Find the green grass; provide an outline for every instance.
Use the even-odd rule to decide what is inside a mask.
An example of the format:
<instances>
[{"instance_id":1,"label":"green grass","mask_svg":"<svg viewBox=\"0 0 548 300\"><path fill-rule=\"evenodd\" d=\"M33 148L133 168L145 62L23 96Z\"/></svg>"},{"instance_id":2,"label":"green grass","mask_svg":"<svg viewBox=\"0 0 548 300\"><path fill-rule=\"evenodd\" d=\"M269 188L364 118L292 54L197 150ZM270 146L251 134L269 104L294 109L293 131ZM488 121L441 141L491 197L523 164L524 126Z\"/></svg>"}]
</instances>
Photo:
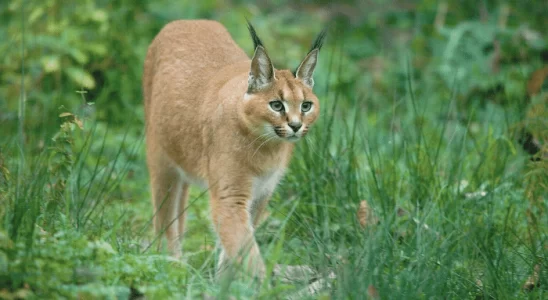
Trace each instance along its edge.
<instances>
[{"instance_id":1,"label":"green grass","mask_svg":"<svg viewBox=\"0 0 548 300\"><path fill-rule=\"evenodd\" d=\"M142 105L136 100L131 112L108 121L114 107L99 101L95 106L73 106L75 84L68 88L51 83L58 94L34 95L42 90L30 91L22 125L10 115L18 111L7 104L0 144L0 298L13 299L79 298L84 299L127 299L143 293L148 299L217 297L256 298L366 299L375 289L381 299L542 299L547 297L548 227L548 166L545 160L531 161L516 142L515 131L529 105L523 101L526 76L540 64L536 61L505 65L502 72L488 77L474 68L488 59L462 63L467 76L459 78L456 73L444 73L443 45L427 54L398 47L378 57L385 67L378 78L373 71L360 73L351 53L361 46L364 38L333 28L331 41L322 51L316 82L323 114L307 139L299 143L287 173L269 205L270 218L255 233L268 269L272 270L276 264L310 266L320 289L315 294L304 293L313 279L272 277L257 286L243 279L219 283L214 278L218 249L210 224L207 193L193 188L189 202L183 261L174 261L165 252L156 250L157 238L152 230L152 211L144 151ZM361 200L367 200L379 222L362 228L356 215ZM476 79L481 90L500 83L506 89L494 100L473 94L469 85ZM530 292L521 288L537 264L541 265L537 287ZM440 41L435 34L418 33L413 42ZM276 53L293 46L266 40ZM69 108L57 109L40 98L53 99ZM257 26L267 37L268 22L280 22L266 19ZM108 96L95 92L84 99L94 101ZM138 89L139 82L129 82L124 89L131 91ZM237 40L245 40L245 34L235 34ZM425 63L419 62L427 56L433 56ZM410 21L407 15L396 20ZM133 102L129 96L120 101Z\"/></svg>"}]
</instances>

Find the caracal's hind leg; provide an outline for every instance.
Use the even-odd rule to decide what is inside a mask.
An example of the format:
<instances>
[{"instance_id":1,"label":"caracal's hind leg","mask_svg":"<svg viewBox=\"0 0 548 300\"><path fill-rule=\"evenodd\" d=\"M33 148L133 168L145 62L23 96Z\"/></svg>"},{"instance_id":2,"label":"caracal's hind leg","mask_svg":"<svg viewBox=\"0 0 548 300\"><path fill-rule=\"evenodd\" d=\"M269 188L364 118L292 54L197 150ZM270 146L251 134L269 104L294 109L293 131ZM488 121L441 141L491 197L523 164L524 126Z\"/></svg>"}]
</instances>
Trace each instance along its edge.
<instances>
[{"instance_id":1,"label":"caracal's hind leg","mask_svg":"<svg viewBox=\"0 0 548 300\"><path fill-rule=\"evenodd\" d=\"M159 153L153 153L157 155L148 155L147 159L148 161L151 181L152 197L152 201L154 208L154 226L156 235L160 237L165 233L168 244L168 249L171 255L179 259L182 254L180 240L180 236L183 232L179 232L179 220L180 204L184 201L181 196L183 196L183 185L187 185L183 181L175 165L171 162L167 156ZM161 238L158 246L158 248L161 244Z\"/></svg>"},{"instance_id":2,"label":"caracal's hind leg","mask_svg":"<svg viewBox=\"0 0 548 300\"><path fill-rule=\"evenodd\" d=\"M178 226L179 244L183 237L184 233L185 217L187 209L187 201L189 193L189 184L184 182L183 181L181 192L179 196L178 215L178 222L177 220Z\"/></svg>"}]
</instances>

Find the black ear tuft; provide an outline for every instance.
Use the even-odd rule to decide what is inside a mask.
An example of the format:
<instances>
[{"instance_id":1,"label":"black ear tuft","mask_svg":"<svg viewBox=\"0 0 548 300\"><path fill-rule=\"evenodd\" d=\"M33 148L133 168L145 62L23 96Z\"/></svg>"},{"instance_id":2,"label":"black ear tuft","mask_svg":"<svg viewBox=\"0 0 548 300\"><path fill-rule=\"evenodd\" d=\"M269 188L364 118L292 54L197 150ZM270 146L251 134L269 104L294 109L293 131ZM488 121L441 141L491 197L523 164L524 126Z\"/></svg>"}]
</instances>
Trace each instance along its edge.
<instances>
[{"instance_id":1,"label":"black ear tuft","mask_svg":"<svg viewBox=\"0 0 548 300\"><path fill-rule=\"evenodd\" d=\"M309 54L316 49L317 49L319 52L322 47L326 36L327 35L328 27L326 26L318 35L315 39L312 45L312 46L308 52L307 55ZM297 77L297 68L292 72L295 77Z\"/></svg>"},{"instance_id":2,"label":"black ear tuft","mask_svg":"<svg viewBox=\"0 0 548 300\"><path fill-rule=\"evenodd\" d=\"M327 27L325 27L318 35L314 41L311 48L308 53L316 49L320 50L322 48L325 38L327 34Z\"/></svg>"},{"instance_id":3,"label":"black ear tuft","mask_svg":"<svg viewBox=\"0 0 548 300\"><path fill-rule=\"evenodd\" d=\"M247 18L246 20L248 28L249 31L254 44L254 48L255 50L258 46L262 46L264 48L265 48L261 40L258 36L254 28Z\"/></svg>"}]
</instances>

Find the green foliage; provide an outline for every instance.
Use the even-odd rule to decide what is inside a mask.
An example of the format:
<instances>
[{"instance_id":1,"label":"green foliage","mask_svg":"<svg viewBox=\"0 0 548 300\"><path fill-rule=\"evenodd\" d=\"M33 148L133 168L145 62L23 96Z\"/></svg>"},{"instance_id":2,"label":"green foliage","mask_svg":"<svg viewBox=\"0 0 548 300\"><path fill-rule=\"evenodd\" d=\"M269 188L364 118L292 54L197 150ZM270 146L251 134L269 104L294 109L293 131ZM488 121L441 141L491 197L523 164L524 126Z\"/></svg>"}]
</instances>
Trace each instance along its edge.
<instances>
[{"instance_id":1,"label":"green foliage","mask_svg":"<svg viewBox=\"0 0 548 300\"><path fill-rule=\"evenodd\" d=\"M328 4L286 1L257 2L247 1L78 1L70 4L59 0L34 1L15 0L0 3L0 183L0 298L109 298L147 297L151 299L217 297L254 298L373 298L376 292L382 299L468 298L535 299L546 297L546 264L548 252L547 168L546 159L531 161L515 138L523 128L542 144L547 139L546 90L526 96L526 84L530 73L542 65L548 42L544 32L546 4L539 2L502 4L495 1L470 2L421 0L411 4L398 1L346 1ZM182 263L155 249L159 239L154 235L143 144L143 113L140 84L143 59L152 37L170 20L182 18L209 18L221 21L243 49L250 53L252 45L244 21L246 17L254 23L277 68L294 68L302 58L315 35L328 23L329 33L315 77L323 113L305 141L299 143L289 169L269 206L271 216L256 234L269 271L277 265L304 265L314 273L289 279L273 275L259 286L241 277L220 284L213 279L218 250L209 225L207 194L195 189L191 195ZM355 214L361 200L367 200L376 221L362 228ZM527 293L521 288L537 265L541 265L535 289ZM308 291L312 286L318 290L313 296Z\"/></svg>"}]
</instances>

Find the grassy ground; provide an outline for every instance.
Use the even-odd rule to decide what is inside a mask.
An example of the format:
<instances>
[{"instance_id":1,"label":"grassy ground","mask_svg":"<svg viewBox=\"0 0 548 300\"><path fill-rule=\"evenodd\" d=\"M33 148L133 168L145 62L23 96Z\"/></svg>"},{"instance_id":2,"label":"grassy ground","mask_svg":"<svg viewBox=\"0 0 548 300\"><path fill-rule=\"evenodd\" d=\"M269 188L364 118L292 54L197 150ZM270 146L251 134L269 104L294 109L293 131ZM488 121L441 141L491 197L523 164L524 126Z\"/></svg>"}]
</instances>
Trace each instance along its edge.
<instances>
[{"instance_id":1,"label":"grassy ground","mask_svg":"<svg viewBox=\"0 0 548 300\"><path fill-rule=\"evenodd\" d=\"M87 299L136 298L144 294L147 299L217 297L253 298L390 299L540 299L547 298L548 228L547 205L548 169L547 160L532 161L517 142L516 133L526 120L537 140L546 135L546 92L526 99L526 84L530 73L543 63L532 54L519 61L496 60L496 51L478 55L483 46L499 39L507 57L515 45L502 43L520 34L517 23L507 24L514 31L491 34L501 10L497 5L491 21L457 20L437 30L419 23L433 23L436 9L414 16L393 14L384 19L387 30L371 33L377 21L360 26L343 23L331 28L330 39L321 56L316 91L321 100L322 115L306 140L300 142L288 171L269 205L270 216L256 233L267 266L284 265L306 266L312 272L287 279L276 275L259 286L242 279L218 284L213 277L218 250L210 226L207 194L195 188L191 193L183 262L171 260L164 252L156 250L157 237L153 234L148 176L144 161L143 115L140 100L117 96L105 70L102 85L90 90L87 94L74 93L80 85L54 78L36 86L32 67L22 90L29 98L20 108L14 100L0 107L0 207L0 298L74 298ZM318 26L306 26L310 20L305 18L292 25L281 25L284 16L295 16L280 8L280 12L271 11L269 17L252 19L277 62L296 63L315 32L321 28L321 12L310 13ZM240 44L250 49L244 23L231 20L252 10L242 6L223 14L205 15L223 21ZM361 225L357 210L364 199L370 208L366 222ZM139 81L120 84L118 92L139 90ZM185 17L205 16L199 7L190 5ZM142 59L146 43L136 45L135 55ZM530 277L536 287L528 291L522 287ZM157 6L148 6L150 15L159 15ZM385 35L394 37L394 43L382 44ZM512 17L525 19L518 10L512 10ZM152 29L142 40L150 40L155 33ZM80 105L82 98L97 103ZM304 39L303 45L295 46L297 40ZM285 40L276 44L275 35ZM53 94L43 91L53 86ZM454 38L462 31L463 39ZM304 33L294 28L307 28Z\"/></svg>"}]
</instances>

